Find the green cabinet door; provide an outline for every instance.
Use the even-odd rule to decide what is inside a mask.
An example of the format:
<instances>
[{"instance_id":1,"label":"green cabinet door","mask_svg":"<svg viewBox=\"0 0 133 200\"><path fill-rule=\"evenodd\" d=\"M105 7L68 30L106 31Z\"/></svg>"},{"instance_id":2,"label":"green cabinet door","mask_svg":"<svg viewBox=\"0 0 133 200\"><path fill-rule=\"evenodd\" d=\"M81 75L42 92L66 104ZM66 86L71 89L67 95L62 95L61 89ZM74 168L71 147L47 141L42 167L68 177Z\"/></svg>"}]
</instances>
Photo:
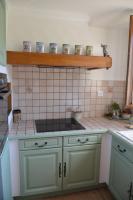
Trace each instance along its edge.
<instances>
[{"instance_id":1,"label":"green cabinet door","mask_svg":"<svg viewBox=\"0 0 133 200\"><path fill-rule=\"evenodd\" d=\"M61 190L62 176L62 149L60 148L53 148L49 149L40 149L36 150L20 151L20 165L21 191L21 195L29 195L43 193L47 193Z\"/></svg>"},{"instance_id":2,"label":"green cabinet door","mask_svg":"<svg viewBox=\"0 0 133 200\"><path fill-rule=\"evenodd\" d=\"M3 200L12 200L11 191L11 185L10 170L10 160L9 153L8 140L5 145L0 159L2 160L0 160L1 164L1 176L2 180L3 194Z\"/></svg>"},{"instance_id":3,"label":"green cabinet door","mask_svg":"<svg viewBox=\"0 0 133 200\"><path fill-rule=\"evenodd\" d=\"M6 11L5 0L0 0L0 65L5 65L6 63Z\"/></svg>"},{"instance_id":4,"label":"green cabinet door","mask_svg":"<svg viewBox=\"0 0 133 200\"><path fill-rule=\"evenodd\" d=\"M94 144L96 145L86 145L80 146L64 147L64 151L63 156L64 159L63 164L63 189L67 189L78 188L95 185L98 184L99 174L100 146L99 144Z\"/></svg>"},{"instance_id":5,"label":"green cabinet door","mask_svg":"<svg viewBox=\"0 0 133 200\"><path fill-rule=\"evenodd\" d=\"M109 185L110 189L116 198L118 200L130 200L129 196L130 184L132 183L133 179L133 164L130 163L128 159L123 156L113 148L112 149L111 161L110 174L110 181Z\"/></svg>"}]
</instances>

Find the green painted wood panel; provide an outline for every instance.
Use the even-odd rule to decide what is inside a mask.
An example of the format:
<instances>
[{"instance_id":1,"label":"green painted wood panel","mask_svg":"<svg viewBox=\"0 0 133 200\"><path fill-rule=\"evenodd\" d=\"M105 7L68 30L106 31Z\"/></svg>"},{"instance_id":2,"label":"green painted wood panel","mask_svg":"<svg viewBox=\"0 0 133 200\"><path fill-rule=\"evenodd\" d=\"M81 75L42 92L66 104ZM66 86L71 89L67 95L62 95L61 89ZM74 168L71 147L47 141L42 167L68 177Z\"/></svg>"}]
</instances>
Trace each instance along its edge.
<instances>
[{"instance_id":1,"label":"green painted wood panel","mask_svg":"<svg viewBox=\"0 0 133 200\"><path fill-rule=\"evenodd\" d=\"M10 161L9 152L8 141L7 141L3 150L1 157L1 174L2 178L3 192L3 200L12 200L11 191L11 183L10 168Z\"/></svg>"},{"instance_id":2,"label":"green painted wood panel","mask_svg":"<svg viewBox=\"0 0 133 200\"><path fill-rule=\"evenodd\" d=\"M117 151L113 148L112 149L111 161L110 174L110 181L109 186L112 192L116 198L118 200L129 200L129 193L128 191L130 187L131 181L133 184L133 164L128 161L128 159L123 156Z\"/></svg>"},{"instance_id":3,"label":"green painted wood panel","mask_svg":"<svg viewBox=\"0 0 133 200\"><path fill-rule=\"evenodd\" d=\"M0 0L0 65L6 65L6 9L5 0Z\"/></svg>"},{"instance_id":4,"label":"green painted wood panel","mask_svg":"<svg viewBox=\"0 0 133 200\"><path fill-rule=\"evenodd\" d=\"M21 175L20 173L21 179L21 195L28 195L35 194L52 192L61 190L62 180L61 175L59 178L59 166L61 171L62 171L61 167L62 161L62 149L60 148L52 148L50 149L40 149L36 150L20 151L20 169Z\"/></svg>"},{"instance_id":5,"label":"green painted wood panel","mask_svg":"<svg viewBox=\"0 0 133 200\"><path fill-rule=\"evenodd\" d=\"M100 147L101 146L98 144L93 145L76 146L70 147L66 147L65 146L63 155L64 161L64 168L66 163L66 171L65 173L65 168L64 170L63 189L67 189L78 188L95 185L98 184L99 174L99 169L100 151Z\"/></svg>"}]
</instances>

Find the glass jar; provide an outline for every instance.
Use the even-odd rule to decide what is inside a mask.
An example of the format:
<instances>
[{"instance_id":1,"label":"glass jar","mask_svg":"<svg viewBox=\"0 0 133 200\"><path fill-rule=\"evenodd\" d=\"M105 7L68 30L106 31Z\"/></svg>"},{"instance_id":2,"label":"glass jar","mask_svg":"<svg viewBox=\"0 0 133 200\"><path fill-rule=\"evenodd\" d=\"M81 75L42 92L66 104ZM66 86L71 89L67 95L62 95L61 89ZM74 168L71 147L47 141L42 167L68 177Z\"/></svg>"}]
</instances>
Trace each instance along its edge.
<instances>
[{"instance_id":1,"label":"glass jar","mask_svg":"<svg viewBox=\"0 0 133 200\"><path fill-rule=\"evenodd\" d=\"M70 45L68 44L63 44L62 47L62 53L65 54L70 54Z\"/></svg>"},{"instance_id":2,"label":"glass jar","mask_svg":"<svg viewBox=\"0 0 133 200\"><path fill-rule=\"evenodd\" d=\"M21 110L19 109L15 110L13 110L13 122L16 123L20 121L21 119Z\"/></svg>"},{"instance_id":3,"label":"glass jar","mask_svg":"<svg viewBox=\"0 0 133 200\"><path fill-rule=\"evenodd\" d=\"M23 41L23 51L26 52L31 52L31 42L29 41Z\"/></svg>"},{"instance_id":4,"label":"glass jar","mask_svg":"<svg viewBox=\"0 0 133 200\"><path fill-rule=\"evenodd\" d=\"M75 45L75 55L81 55L82 53L82 45Z\"/></svg>"},{"instance_id":5,"label":"glass jar","mask_svg":"<svg viewBox=\"0 0 133 200\"><path fill-rule=\"evenodd\" d=\"M49 53L53 53L56 54L57 52L57 47L58 47L57 43L50 43L49 46Z\"/></svg>"},{"instance_id":6,"label":"glass jar","mask_svg":"<svg viewBox=\"0 0 133 200\"><path fill-rule=\"evenodd\" d=\"M36 52L40 53L44 53L44 43L42 42L36 42Z\"/></svg>"},{"instance_id":7,"label":"glass jar","mask_svg":"<svg viewBox=\"0 0 133 200\"><path fill-rule=\"evenodd\" d=\"M93 53L93 46L86 46L86 54L87 56L91 56Z\"/></svg>"}]
</instances>

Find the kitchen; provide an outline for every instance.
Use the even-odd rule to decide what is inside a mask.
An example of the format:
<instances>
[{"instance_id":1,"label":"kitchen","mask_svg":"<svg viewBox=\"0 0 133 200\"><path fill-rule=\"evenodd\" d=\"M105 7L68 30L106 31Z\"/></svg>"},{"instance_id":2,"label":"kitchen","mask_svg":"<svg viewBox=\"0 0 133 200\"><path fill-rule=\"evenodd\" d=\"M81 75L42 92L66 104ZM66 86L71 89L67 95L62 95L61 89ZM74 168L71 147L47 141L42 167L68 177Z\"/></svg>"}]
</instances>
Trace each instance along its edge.
<instances>
[{"instance_id":1,"label":"kitchen","mask_svg":"<svg viewBox=\"0 0 133 200\"><path fill-rule=\"evenodd\" d=\"M122 0L118 2L112 1L107 3L105 0L91 2L86 0L69 2L58 0L54 2L47 0L6 0L0 0L0 102L0 136L1 134L0 147L1 152L0 159L0 200L25 199L33 199L37 200L46 199L83 199L88 200L93 199L106 200L108 199L129 200L133 199L132 176L133 161L132 154L133 145L132 134L133 121L132 114L132 44L131 40L133 31L132 2L129 0L126 3Z\"/></svg>"}]
</instances>

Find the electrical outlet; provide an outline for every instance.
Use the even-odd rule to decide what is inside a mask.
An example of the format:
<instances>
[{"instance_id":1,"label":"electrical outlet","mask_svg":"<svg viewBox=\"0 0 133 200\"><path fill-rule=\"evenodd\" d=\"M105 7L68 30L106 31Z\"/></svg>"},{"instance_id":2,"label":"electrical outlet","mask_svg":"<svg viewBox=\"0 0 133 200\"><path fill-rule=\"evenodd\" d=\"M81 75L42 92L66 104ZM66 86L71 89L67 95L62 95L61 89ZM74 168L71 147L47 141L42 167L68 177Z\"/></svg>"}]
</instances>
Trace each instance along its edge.
<instances>
[{"instance_id":1,"label":"electrical outlet","mask_svg":"<svg viewBox=\"0 0 133 200\"><path fill-rule=\"evenodd\" d=\"M97 96L102 97L104 96L104 92L102 90L98 90L100 91L97 91Z\"/></svg>"}]
</instances>

